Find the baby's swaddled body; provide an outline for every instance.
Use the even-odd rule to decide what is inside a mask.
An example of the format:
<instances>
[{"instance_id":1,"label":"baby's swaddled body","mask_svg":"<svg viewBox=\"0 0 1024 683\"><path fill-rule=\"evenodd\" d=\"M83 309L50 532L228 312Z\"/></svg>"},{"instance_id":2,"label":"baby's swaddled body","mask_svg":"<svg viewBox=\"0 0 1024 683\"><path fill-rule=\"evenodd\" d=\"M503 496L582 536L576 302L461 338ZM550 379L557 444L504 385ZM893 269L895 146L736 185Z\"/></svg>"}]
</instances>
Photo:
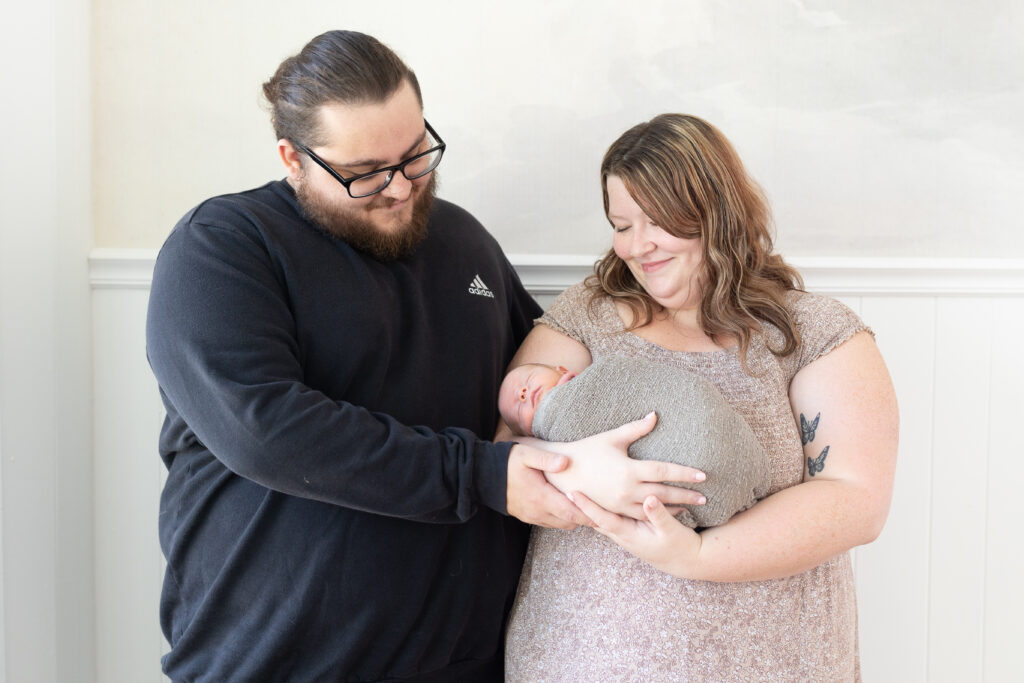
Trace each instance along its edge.
<instances>
[{"instance_id":1,"label":"baby's swaddled body","mask_svg":"<svg viewBox=\"0 0 1024 683\"><path fill-rule=\"evenodd\" d=\"M691 466L707 473L706 481L689 487L700 491L707 499L706 504L683 508L675 517L691 528L717 526L753 504L767 493L770 480L768 456L745 420L708 381L684 370L646 360L621 356L607 356L597 360L572 380L551 389L538 408L533 423L533 433L547 441L573 441L615 428L655 410L658 414L658 423L651 433L632 444L629 451L631 457L643 460L659 460Z\"/></svg>"}]
</instances>

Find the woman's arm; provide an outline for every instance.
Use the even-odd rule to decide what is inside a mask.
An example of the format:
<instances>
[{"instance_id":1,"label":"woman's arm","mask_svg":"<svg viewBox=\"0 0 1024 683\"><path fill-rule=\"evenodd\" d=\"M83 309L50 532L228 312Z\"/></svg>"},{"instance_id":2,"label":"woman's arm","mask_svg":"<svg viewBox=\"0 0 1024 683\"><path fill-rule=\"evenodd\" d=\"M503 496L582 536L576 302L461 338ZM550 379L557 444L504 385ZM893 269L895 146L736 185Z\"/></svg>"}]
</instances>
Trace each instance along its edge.
<instances>
[{"instance_id":1,"label":"woman's arm","mask_svg":"<svg viewBox=\"0 0 1024 683\"><path fill-rule=\"evenodd\" d=\"M592 363L592 356L585 345L545 324L537 324L526 337L510 362L508 370L527 363L541 363L554 366L562 366L578 374Z\"/></svg>"},{"instance_id":2,"label":"woman's arm","mask_svg":"<svg viewBox=\"0 0 1024 683\"><path fill-rule=\"evenodd\" d=\"M898 415L894 391L885 365L871 335L862 332L801 370L790 385L790 400L795 418L807 421L803 482L768 497L721 526L707 529L699 534L677 522L653 496L643 503L648 520L639 522L608 513L581 494L570 496L601 531L626 549L664 571L681 577L714 581L745 581L778 578L806 571L855 546L870 542L878 536L887 517L892 491L898 439ZM820 413L816 427L809 429Z\"/></svg>"},{"instance_id":3,"label":"woman's arm","mask_svg":"<svg viewBox=\"0 0 1024 683\"><path fill-rule=\"evenodd\" d=\"M519 502L519 492L513 492L513 484L530 472L515 472L514 468L525 466L519 455L533 459L558 453L569 457L568 465L563 469L545 469L544 474L549 482L562 492L581 491L610 510L639 519L644 517L642 503L649 496L656 496L668 505L701 504L704 499L699 492L663 483L668 481L691 483L704 480L704 474L690 467L657 461L640 461L629 458L627 451L629 444L652 430L656 420L650 417L576 442L564 443L545 442L535 438L517 437L509 461L509 493L507 509L521 519L549 526L563 526L552 522L550 516L540 523L522 516L537 506ZM582 344L546 325L537 325L526 338L510 364L510 369L522 364L532 362L563 366L574 372L582 372L591 362L591 353ZM524 488L523 495L537 496L536 486ZM558 515L564 521L567 510Z\"/></svg>"}]
</instances>

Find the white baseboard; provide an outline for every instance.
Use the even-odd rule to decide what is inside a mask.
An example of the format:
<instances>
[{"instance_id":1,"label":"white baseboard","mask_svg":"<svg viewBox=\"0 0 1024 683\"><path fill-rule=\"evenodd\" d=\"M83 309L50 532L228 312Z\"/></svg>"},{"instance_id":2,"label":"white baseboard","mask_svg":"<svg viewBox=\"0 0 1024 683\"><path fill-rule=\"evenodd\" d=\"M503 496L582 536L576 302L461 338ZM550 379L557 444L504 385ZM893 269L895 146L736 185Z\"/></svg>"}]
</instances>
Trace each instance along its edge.
<instances>
[{"instance_id":1,"label":"white baseboard","mask_svg":"<svg viewBox=\"0 0 1024 683\"><path fill-rule=\"evenodd\" d=\"M802 273L808 290L839 296L890 295L896 296L1024 296L1024 259L799 257L788 260ZM560 254L509 254L509 258L527 289L535 295L555 295L590 274L597 256ZM93 289L145 289L149 287L157 249L139 249L97 248L90 255L90 282Z\"/></svg>"}]
</instances>

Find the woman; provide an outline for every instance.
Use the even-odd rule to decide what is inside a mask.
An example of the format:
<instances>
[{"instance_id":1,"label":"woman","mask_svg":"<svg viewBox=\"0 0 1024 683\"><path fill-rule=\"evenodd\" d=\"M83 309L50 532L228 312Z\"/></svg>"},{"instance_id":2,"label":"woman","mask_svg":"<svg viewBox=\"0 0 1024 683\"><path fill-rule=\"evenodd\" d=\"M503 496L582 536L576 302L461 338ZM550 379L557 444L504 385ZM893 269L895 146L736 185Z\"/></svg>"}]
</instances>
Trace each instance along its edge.
<instances>
[{"instance_id":1,"label":"woman","mask_svg":"<svg viewBox=\"0 0 1024 683\"><path fill-rule=\"evenodd\" d=\"M804 292L799 274L772 251L769 210L762 192L748 176L731 145L717 129L696 117L667 114L628 130L607 151L600 170L606 214L613 229L613 246L587 281L563 292L524 342L513 363L557 363L576 373L603 355L633 355L684 368L709 380L744 417L771 458L769 495L721 526L701 531L683 527L653 495L644 501L642 521L612 514L578 492L572 470L549 476L596 524L571 531L535 528L507 633L506 676L513 681L626 680L859 680L854 584L848 550L877 538L889 510L897 443L897 410L891 382L872 335L855 314L837 301Z\"/></svg>"}]
</instances>

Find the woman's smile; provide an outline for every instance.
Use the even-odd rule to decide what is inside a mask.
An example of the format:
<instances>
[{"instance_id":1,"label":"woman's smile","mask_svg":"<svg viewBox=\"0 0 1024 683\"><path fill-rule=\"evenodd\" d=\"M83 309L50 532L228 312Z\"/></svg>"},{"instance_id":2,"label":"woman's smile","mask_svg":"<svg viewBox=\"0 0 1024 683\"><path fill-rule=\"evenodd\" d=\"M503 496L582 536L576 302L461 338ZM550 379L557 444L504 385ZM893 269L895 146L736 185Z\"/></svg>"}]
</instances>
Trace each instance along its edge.
<instances>
[{"instance_id":1,"label":"woman's smile","mask_svg":"<svg viewBox=\"0 0 1024 683\"><path fill-rule=\"evenodd\" d=\"M643 263L640 264L644 273L653 273L659 270L671 261L671 258Z\"/></svg>"}]
</instances>

